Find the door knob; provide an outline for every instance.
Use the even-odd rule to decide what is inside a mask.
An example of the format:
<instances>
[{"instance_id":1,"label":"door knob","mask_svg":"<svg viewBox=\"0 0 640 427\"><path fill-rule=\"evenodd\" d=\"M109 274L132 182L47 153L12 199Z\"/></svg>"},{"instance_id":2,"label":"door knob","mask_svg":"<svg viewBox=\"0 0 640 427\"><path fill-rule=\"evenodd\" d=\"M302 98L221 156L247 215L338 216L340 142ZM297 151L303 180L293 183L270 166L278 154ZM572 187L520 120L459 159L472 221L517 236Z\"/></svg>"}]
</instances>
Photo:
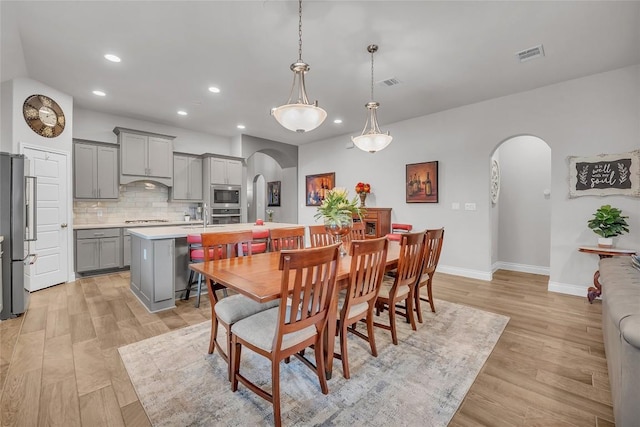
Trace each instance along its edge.
<instances>
[{"instance_id":1,"label":"door knob","mask_svg":"<svg viewBox=\"0 0 640 427\"><path fill-rule=\"evenodd\" d=\"M61 226L61 228L67 228L68 226L68 224L66 223L62 223Z\"/></svg>"}]
</instances>

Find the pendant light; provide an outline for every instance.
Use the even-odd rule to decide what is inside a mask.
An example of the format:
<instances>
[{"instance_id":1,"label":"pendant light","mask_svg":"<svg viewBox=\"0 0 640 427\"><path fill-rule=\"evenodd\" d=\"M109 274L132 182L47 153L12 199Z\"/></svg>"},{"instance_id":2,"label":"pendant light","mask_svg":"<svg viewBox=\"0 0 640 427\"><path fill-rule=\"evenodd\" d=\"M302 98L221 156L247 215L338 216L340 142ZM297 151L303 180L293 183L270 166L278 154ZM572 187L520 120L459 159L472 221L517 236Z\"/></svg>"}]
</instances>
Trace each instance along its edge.
<instances>
[{"instance_id":1,"label":"pendant light","mask_svg":"<svg viewBox=\"0 0 640 427\"><path fill-rule=\"evenodd\" d=\"M374 87L374 62L373 55L378 49L378 45L372 44L367 47L367 51L371 54L371 101L365 105L368 111L368 117L361 135L356 137L351 138L355 146L364 151L374 153L387 147L393 139L388 132L384 133L381 132L377 121L377 110L380 104L373 100Z\"/></svg>"},{"instance_id":2,"label":"pendant light","mask_svg":"<svg viewBox=\"0 0 640 427\"><path fill-rule=\"evenodd\" d=\"M317 106L317 101L310 103L307 96L306 92L304 76L310 69L309 65L303 62L302 57L302 0L299 0L299 21L298 32L299 38L298 61L292 64L290 68L294 73L294 78L289 99L286 104L273 109L271 113L282 126L289 130L302 133L313 130L322 124L327 115L326 111ZM294 102L294 97L298 97Z\"/></svg>"}]
</instances>

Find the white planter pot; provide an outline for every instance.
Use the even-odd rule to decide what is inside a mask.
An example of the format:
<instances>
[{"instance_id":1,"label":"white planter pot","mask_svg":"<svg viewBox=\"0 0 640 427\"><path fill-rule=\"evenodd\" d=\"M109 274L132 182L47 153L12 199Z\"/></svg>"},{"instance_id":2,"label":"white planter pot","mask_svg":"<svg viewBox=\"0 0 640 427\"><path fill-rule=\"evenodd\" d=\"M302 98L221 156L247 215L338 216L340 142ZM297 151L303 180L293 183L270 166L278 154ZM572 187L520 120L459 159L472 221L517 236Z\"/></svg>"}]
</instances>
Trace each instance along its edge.
<instances>
[{"instance_id":1,"label":"white planter pot","mask_svg":"<svg viewBox=\"0 0 640 427\"><path fill-rule=\"evenodd\" d=\"M612 248L613 246L613 238L598 238L598 247L605 248Z\"/></svg>"}]
</instances>

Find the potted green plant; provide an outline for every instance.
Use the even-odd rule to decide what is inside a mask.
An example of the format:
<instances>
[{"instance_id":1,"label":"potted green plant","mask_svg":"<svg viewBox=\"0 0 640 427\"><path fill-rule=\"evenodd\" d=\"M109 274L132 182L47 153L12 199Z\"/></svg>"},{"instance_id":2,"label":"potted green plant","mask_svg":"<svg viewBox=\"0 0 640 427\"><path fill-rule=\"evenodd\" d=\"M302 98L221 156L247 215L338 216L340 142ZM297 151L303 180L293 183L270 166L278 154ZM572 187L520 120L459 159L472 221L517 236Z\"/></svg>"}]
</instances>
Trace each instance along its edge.
<instances>
[{"instance_id":1,"label":"potted green plant","mask_svg":"<svg viewBox=\"0 0 640 427\"><path fill-rule=\"evenodd\" d=\"M594 218L588 221L588 227L594 231L599 236L598 243L599 247L609 248L613 247L613 237L615 237L629 232L628 224L626 220L629 216L623 216L620 209L614 208L609 205L603 205L593 214Z\"/></svg>"},{"instance_id":2,"label":"potted green plant","mask_svg":"<svg viewBox=\"0 0 640 427\"><path fill-rule=\"evenodd\" d=\"M314 218L317 219L323 219L327 232L335 236L337 241L341 241L342 237L350 232L353 225L353 219L354 215L362 218L363 209L358 206L358 198L356 197L349 201L347 189L343 188L336 188L328 191L322 203L318 208ZM340 251L343 256L346 252L341 245Z\"/></svg>"}]
</instances>

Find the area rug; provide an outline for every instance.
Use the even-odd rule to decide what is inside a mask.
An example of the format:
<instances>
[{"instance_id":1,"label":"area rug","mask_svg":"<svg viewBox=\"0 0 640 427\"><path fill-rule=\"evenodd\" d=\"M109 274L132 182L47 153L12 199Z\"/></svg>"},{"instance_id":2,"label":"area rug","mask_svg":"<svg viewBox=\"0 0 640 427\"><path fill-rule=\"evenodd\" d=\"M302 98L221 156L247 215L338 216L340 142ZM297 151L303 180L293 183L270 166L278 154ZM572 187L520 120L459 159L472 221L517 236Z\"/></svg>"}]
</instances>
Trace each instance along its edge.
<instances>
[{"instance_id":1,"label":"area rug","mask_svg":"<svg viewBox=\"0 0 640 427\"><path fill-rule=\"evenodd\" d=\"M310 369L293 357L290 364L281 363L282 425L363 426L414 425L429 426L447 426L505 328L510 318L469 307L438 300L436 314L424 310L424 321L415 332L403 321L398 324L399 346L392 345L389 331L375 328L378 358L370 354L368 343L354 336L349 337L349 356L351 379L343 379L341 361L336 358L328 396L321 393L317 378ZM217 353L207 354L211 323L205 322L122 347L118 350L141 402L153 426L246 426L273 425L272 405L249 391L241 383L236 393L231 392L225 363ZM242 354L241 371L252 380L270 390L270 363L264 358L246 349ZM384 312L380 321L387 319Z\"/></svg>"}]
</instances>

